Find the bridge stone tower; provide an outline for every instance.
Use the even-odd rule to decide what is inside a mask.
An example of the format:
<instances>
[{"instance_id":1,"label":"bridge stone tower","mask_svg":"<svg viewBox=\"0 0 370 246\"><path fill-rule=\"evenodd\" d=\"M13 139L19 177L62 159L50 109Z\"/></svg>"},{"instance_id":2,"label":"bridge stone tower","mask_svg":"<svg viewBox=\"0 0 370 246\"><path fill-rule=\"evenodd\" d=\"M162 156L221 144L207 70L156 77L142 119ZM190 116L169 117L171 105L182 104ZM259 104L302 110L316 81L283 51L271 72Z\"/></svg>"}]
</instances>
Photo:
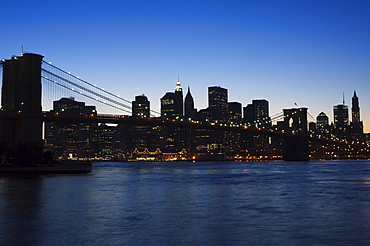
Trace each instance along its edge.
<instances>
[{"instance_id":1,"label":"bridge stone tower","mask_svg":"<svg viewBox=\"0 0 370 246\"><path fill-rule=\"evenodd\" d=\"M1 106L4 116L1 117L0 124L0 132L2 139L8 148L13 148L21 145L29 147L32 146L32 149L40 149L42 155L42 132L41 79L41 65L43 57L42 55L26 53L21 56L15 56L8 60L2 60L3 69Z\"/></svg>"},{"instance_id":2,"label":"bridge stone tower","mask_svg":"<svg viewBox=\"0 0 370 246\"><path fill-rule=\"evenodd\" d=\"M287 135L284 139L284 148L283 159L286 161L309 161L308 133L307 128L307 108L293 108L291 109L283 109L284 115L284 132L289 134L290 133L295 135Z\"/></svg>"}]
</instances>

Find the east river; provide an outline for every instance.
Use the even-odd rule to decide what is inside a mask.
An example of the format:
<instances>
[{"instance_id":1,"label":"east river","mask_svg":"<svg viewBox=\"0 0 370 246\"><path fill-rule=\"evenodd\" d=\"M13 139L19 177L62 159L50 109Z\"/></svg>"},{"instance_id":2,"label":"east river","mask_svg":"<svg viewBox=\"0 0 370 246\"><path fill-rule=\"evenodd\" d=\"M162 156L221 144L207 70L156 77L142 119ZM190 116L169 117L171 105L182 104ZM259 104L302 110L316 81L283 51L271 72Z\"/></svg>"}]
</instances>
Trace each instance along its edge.
<instances>
[{"instance_id":1,"label":"east river","mask_svg":"<svg viewBox=\"0 0 370 246\"><path fill-rule=\"evenodd\" d=\"M158 163L128 163L102 162L93 164L93 172L88 174L68 175L49 175L0 177L0 245L370 245L370 161L348 161L274 162L270 161L260 162Z\"/></svg>"}]
</instances>

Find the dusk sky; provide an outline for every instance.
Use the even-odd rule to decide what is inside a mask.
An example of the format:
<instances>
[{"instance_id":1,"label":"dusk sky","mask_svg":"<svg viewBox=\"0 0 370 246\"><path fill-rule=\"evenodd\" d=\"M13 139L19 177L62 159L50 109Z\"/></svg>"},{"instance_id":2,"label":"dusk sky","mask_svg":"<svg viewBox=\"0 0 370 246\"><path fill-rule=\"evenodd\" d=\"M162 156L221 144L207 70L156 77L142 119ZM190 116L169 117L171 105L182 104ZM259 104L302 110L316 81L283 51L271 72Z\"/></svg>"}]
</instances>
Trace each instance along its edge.
<instances>
[{"instance_id":1,"label":"dusk sky","mask_svg":"<svg viewBox=\"0 0 370 246\"><path fill-rule=\"evenodd\" d=\"M370 1L366 0L299 0L285 1L189 0L167 1L163 0L107 1L37 1L16 0L1 2L0 12L2 20L0 46L0 58L8 59L13 55L20 55L22 44L25 52L41 54L45 56L44 60L76 75L91 83L96 84L131 101L138 95L145 94L151 102L152 109L160 111L160 99L167 91L174 91L179 74L185 97L189 85L197 108L202 109L207 107L207 87L219 86L229 89L229 102L239 101L244 107L254 99L267 99L270 104L270 115L280 112L283 108L306 107L314 118L323 111L333 120L333 106L342 103L343 92L347 106L351 107L351 98L355 89L360 101L361 117L365 124L365 131L370 132Z\"/></svg>"}]
</instances>

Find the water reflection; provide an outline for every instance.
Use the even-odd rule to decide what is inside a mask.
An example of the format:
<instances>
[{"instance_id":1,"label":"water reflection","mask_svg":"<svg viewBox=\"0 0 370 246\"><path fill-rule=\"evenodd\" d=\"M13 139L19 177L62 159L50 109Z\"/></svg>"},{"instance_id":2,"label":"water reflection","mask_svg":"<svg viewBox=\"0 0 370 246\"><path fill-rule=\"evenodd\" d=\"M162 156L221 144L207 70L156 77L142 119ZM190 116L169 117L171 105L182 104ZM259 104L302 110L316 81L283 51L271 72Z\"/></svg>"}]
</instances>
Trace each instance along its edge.
<instances>
[{"instance_id":1,"label":"water reflection","mask_svg":"<svg viewBox=\"0 0 370 246\"><path fill-rule=\"evenodd\" d=\"M67 245L127 245L170 245L174 244L197 245L288 245L331 245L365 244L369 242L370 216L368 209L370 205L369 162L326 162L293 163L275 162L241 163L145 163L141 164L123 163L99 163L95 165L93 173L85 175L57 175L26 177L0 177L0 232L1 242L9 242L13 245Z\"/></svg>"}]
</instances>

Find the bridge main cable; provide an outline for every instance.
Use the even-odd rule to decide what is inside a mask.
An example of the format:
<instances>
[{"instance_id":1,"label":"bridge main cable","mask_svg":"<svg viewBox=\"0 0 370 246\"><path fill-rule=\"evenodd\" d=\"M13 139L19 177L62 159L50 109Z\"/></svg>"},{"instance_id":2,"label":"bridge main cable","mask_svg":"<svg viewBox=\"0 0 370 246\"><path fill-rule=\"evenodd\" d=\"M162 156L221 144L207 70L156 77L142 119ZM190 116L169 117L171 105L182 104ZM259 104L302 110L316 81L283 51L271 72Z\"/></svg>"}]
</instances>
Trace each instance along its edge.
<instances>
[{"instance_id":1,"label":"bridge main cable","mask_svg":"<svg viewBox=\"0 0 370 246\"><path fill-rule=\"evenodd\" d=\"M84 94L80 92L79 94L83 96L98 102L111 107L117 109L121 111L124 111L128 113L131 113L131 111L126 110L122 108L120 108L114 105L101 101L86 94ZM66 89L73 91L76 93L79 93L76 91L72 89L74 88L70 88L64 85L50 79L44 76L41 77L43 78Z\"/></svg>"},{"instance_id":2,"label":"bridge main cable","mask_svg":"<svg viewBox=\"0 0 370 246\"><path fill-rule=\"evenodd\" d=\"M132 102L128 100L123 98L103 89L96 86L84 80L83 80L76 76L70 73L65 71L60 68L53 65L49 62L47 62L43 60L42 62L47 65L52 67L65 74L92 87L113 97L128 103L132 104ZM83 87L63 78L45 69L42 69L43 71L59 78L66 82L71 84L79 88L102 98L103 98L123 107L129 108L131 111L132 109L133 108L117 101L101 95L97 93ZM149 110L153 113L160 115L160 113L154 110Z\"/></svg>"}]
</instances>

